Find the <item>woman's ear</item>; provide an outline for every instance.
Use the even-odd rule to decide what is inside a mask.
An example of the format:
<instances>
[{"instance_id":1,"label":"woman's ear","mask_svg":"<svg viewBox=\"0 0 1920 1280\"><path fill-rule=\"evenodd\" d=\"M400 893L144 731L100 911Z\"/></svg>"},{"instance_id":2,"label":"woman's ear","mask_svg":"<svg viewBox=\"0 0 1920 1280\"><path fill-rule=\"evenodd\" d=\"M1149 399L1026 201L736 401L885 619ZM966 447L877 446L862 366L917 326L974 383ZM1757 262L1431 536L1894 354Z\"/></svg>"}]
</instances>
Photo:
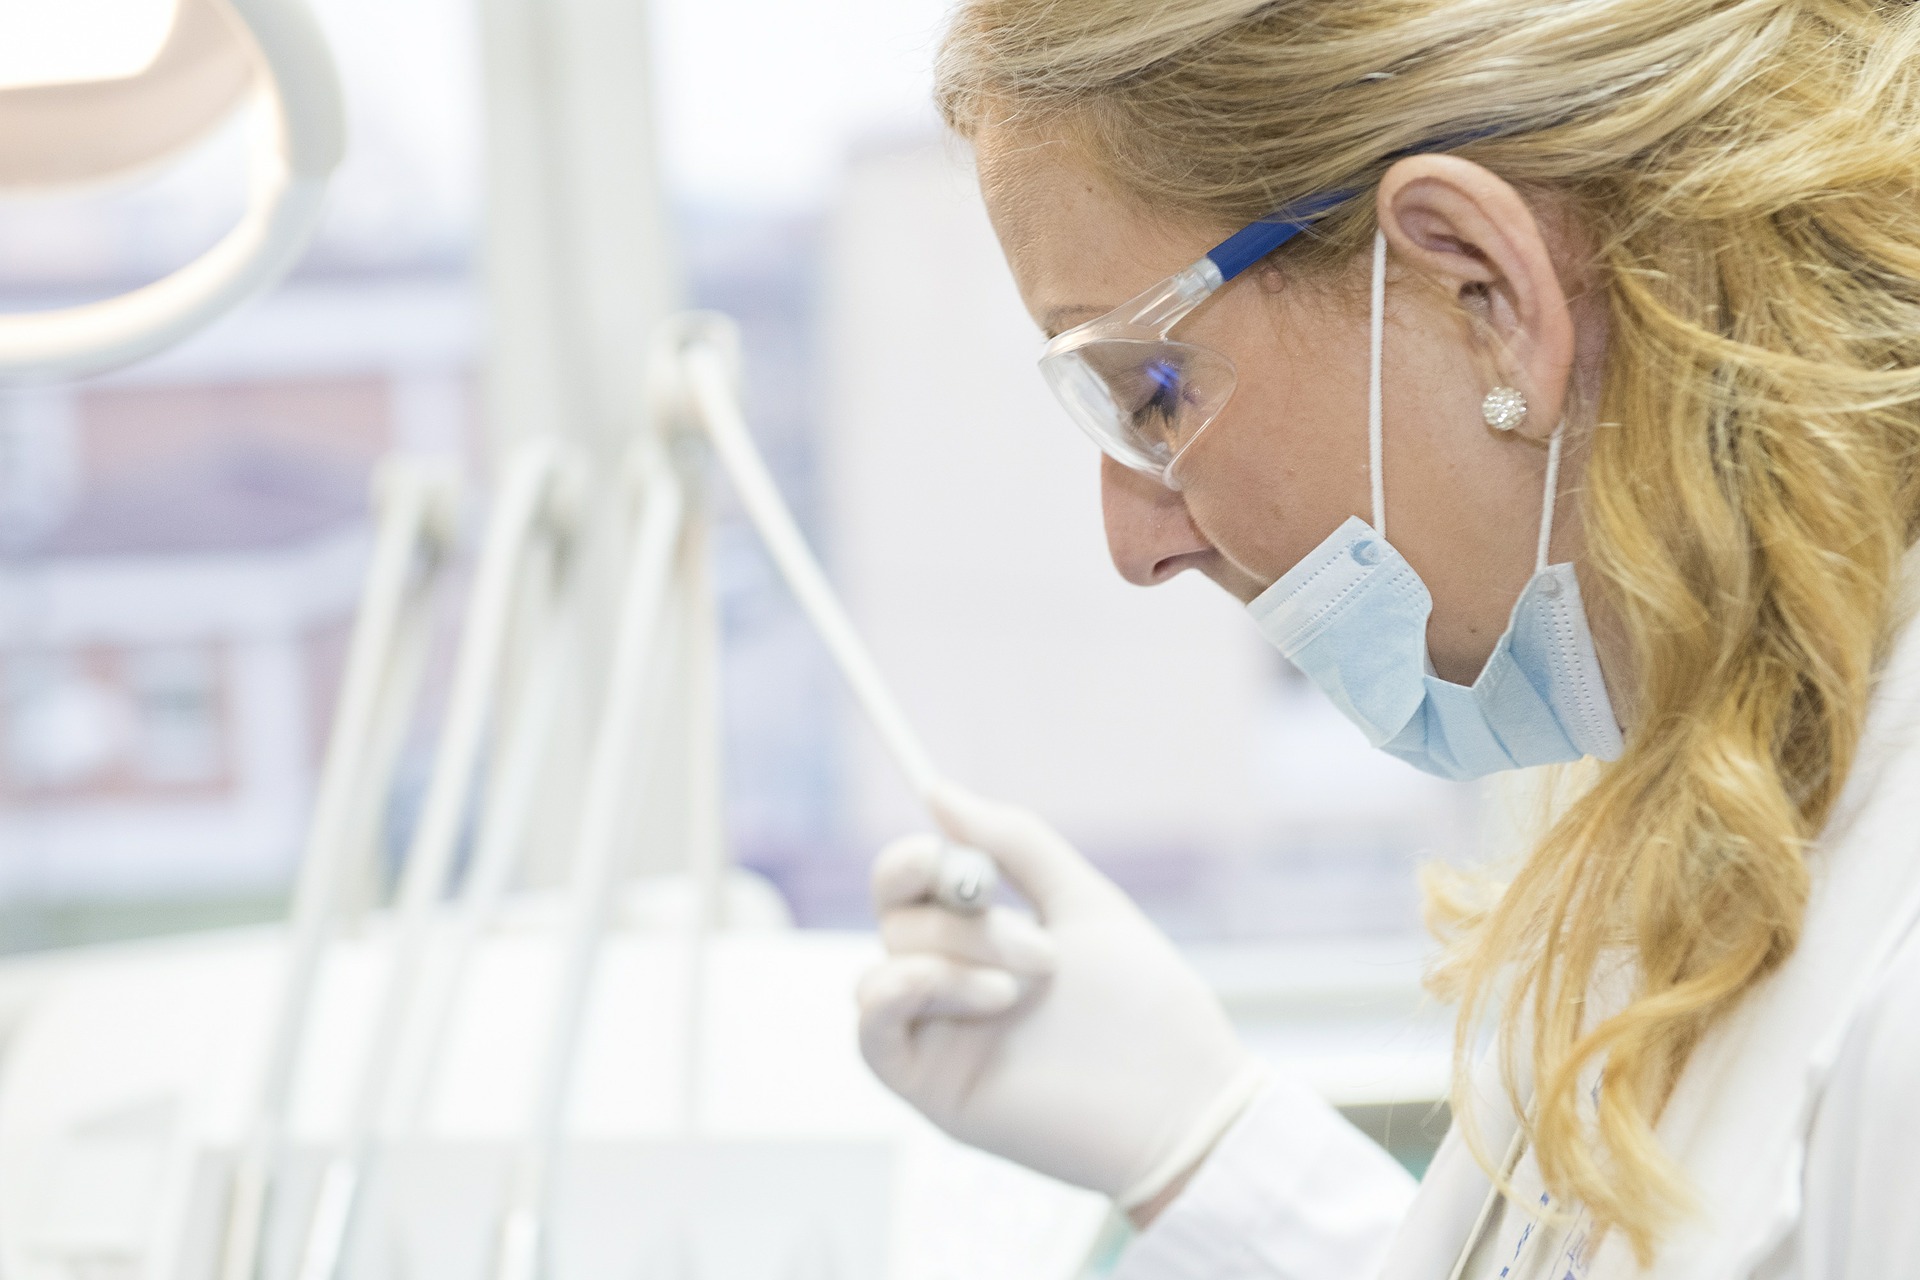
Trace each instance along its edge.
<instances>
[{"instance_id":1,"label":"woman's ear","mask_svg":"<svg viewBox=\"0 0 1920 1280\"><path fill-rule=\"evenodd\" d=\"M1450 155L1418 155L1398 161L1381 180L1377 200L1378 220L1394 255L1420 275L1441 287L1480 321L1472 329L1476 351L1467 354L1496 384L1515 387L1526 397L1529 412L1521 432L1544 440L1563 419L1575 351L1575 326L1549 241L1529 205L1511 185L1478 164Z\"/></svg>"}]
</instances>

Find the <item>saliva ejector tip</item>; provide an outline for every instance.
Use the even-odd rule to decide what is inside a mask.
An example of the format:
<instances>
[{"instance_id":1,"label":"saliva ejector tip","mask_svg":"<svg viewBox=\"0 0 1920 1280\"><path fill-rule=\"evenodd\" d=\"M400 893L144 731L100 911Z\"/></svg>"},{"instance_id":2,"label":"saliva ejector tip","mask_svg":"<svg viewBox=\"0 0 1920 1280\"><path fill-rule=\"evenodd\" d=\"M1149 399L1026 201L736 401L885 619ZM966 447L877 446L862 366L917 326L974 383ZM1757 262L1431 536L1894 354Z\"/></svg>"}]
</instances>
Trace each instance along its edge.
<instances>
[{"instance_id":1,"label":"saliva ejector tip","mask_svg":"<svg viewBox=\"0 0 1920 1280\"><path fill-rule=\"evenodd\" d=\"M934 899L949 909L969 914L985 912L998 888L999 875L991 859L977 849L949 844L943 851L934 886Z\"/></svg>"}]
</instances>

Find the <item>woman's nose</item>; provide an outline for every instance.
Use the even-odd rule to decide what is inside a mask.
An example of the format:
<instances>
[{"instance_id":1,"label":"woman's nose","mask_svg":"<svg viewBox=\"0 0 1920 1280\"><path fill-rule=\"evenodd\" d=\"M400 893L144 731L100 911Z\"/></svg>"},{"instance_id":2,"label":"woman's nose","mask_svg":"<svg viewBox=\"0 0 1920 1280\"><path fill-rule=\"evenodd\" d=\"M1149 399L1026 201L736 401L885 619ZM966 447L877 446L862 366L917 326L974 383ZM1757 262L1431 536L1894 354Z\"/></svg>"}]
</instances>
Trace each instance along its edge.
<instances>
[{"instance_id":1,"label":"woman's nose","mask_svg":"<svg viewBox=\"0 0 1920 1280\"><path fill-rule=\"evenodd\" d=\"M1103 516L1111 558L1122 577L1133 585L1156 585L1199 563L1214 549L1192 520L1182 496L1153 479L1103 456L1101 474Z\"/></svg>"}]
</instances>

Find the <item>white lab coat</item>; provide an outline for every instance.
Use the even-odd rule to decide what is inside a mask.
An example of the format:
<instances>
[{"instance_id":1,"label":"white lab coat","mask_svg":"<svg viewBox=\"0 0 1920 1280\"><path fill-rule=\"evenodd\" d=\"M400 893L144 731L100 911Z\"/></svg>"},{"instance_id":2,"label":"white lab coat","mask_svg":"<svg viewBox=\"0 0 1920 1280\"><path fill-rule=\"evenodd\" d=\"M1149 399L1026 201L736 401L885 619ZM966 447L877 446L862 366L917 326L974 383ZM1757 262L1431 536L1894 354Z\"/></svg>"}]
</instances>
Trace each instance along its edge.
<instances>
[{"instance_id":1,"label":"white lab coat","mask_svg":"<svg viewBox=\"0 0 1920 1280\"><path fill-rule=\"evenodd\" d=\"M1920 626L1909 625L1882 674L1860 755L1834 817L1811 858L1816 880L1799 947L1695 1052L1657 1129L1695 1188L1702 1207L1669 1236L1653 1266L1643 1273L1619 1233L1609 1233L1581 1280L1614 1280L1646 1274L1665 1280L1884 1280L1920 1277L1920 864ZM1489 1181L1456 1134L1450 1134L1418 1188L1364 1137L1301 1088L1281 1081L1256 1100L1184 1191L1124 1256L1114 1280L1446 1280L1489 1194ZM1487 1150L1505 1151L1517 1124L1509 1108L1490 1103L1483 1124Z\"/></svg>"}]
</instances>

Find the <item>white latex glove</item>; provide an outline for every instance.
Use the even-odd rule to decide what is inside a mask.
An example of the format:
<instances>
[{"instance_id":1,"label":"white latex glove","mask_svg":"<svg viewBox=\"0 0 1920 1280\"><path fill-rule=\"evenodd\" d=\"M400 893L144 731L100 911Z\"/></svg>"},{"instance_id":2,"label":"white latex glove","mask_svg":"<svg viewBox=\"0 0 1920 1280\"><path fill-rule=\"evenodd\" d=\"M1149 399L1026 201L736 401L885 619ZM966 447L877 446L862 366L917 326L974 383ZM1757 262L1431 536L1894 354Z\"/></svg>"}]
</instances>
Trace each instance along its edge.
<instances>
[{"instance_id":1,"label":"white latex glove","mask_svg":"<svg viewBox=\"0 0 1920 1280\"><path fill-rule=\"evenodd\" d=\"M1202 1159L1258 1089L1263 1074L1239 1041L1215 995L1127 896L1038 817L946 786L933 799L935 816L951 838L988 853L1038 912L1039 922L1001 906L971 917L928 902L942 846L931 834L890 844L875 861L873 889L888 957L864 976L859 989L862 1053L880 1079L954 1137L1068 1182L1106 1193L1130 1210L1150 1202Z\"/></svg>"}]
</instances>

